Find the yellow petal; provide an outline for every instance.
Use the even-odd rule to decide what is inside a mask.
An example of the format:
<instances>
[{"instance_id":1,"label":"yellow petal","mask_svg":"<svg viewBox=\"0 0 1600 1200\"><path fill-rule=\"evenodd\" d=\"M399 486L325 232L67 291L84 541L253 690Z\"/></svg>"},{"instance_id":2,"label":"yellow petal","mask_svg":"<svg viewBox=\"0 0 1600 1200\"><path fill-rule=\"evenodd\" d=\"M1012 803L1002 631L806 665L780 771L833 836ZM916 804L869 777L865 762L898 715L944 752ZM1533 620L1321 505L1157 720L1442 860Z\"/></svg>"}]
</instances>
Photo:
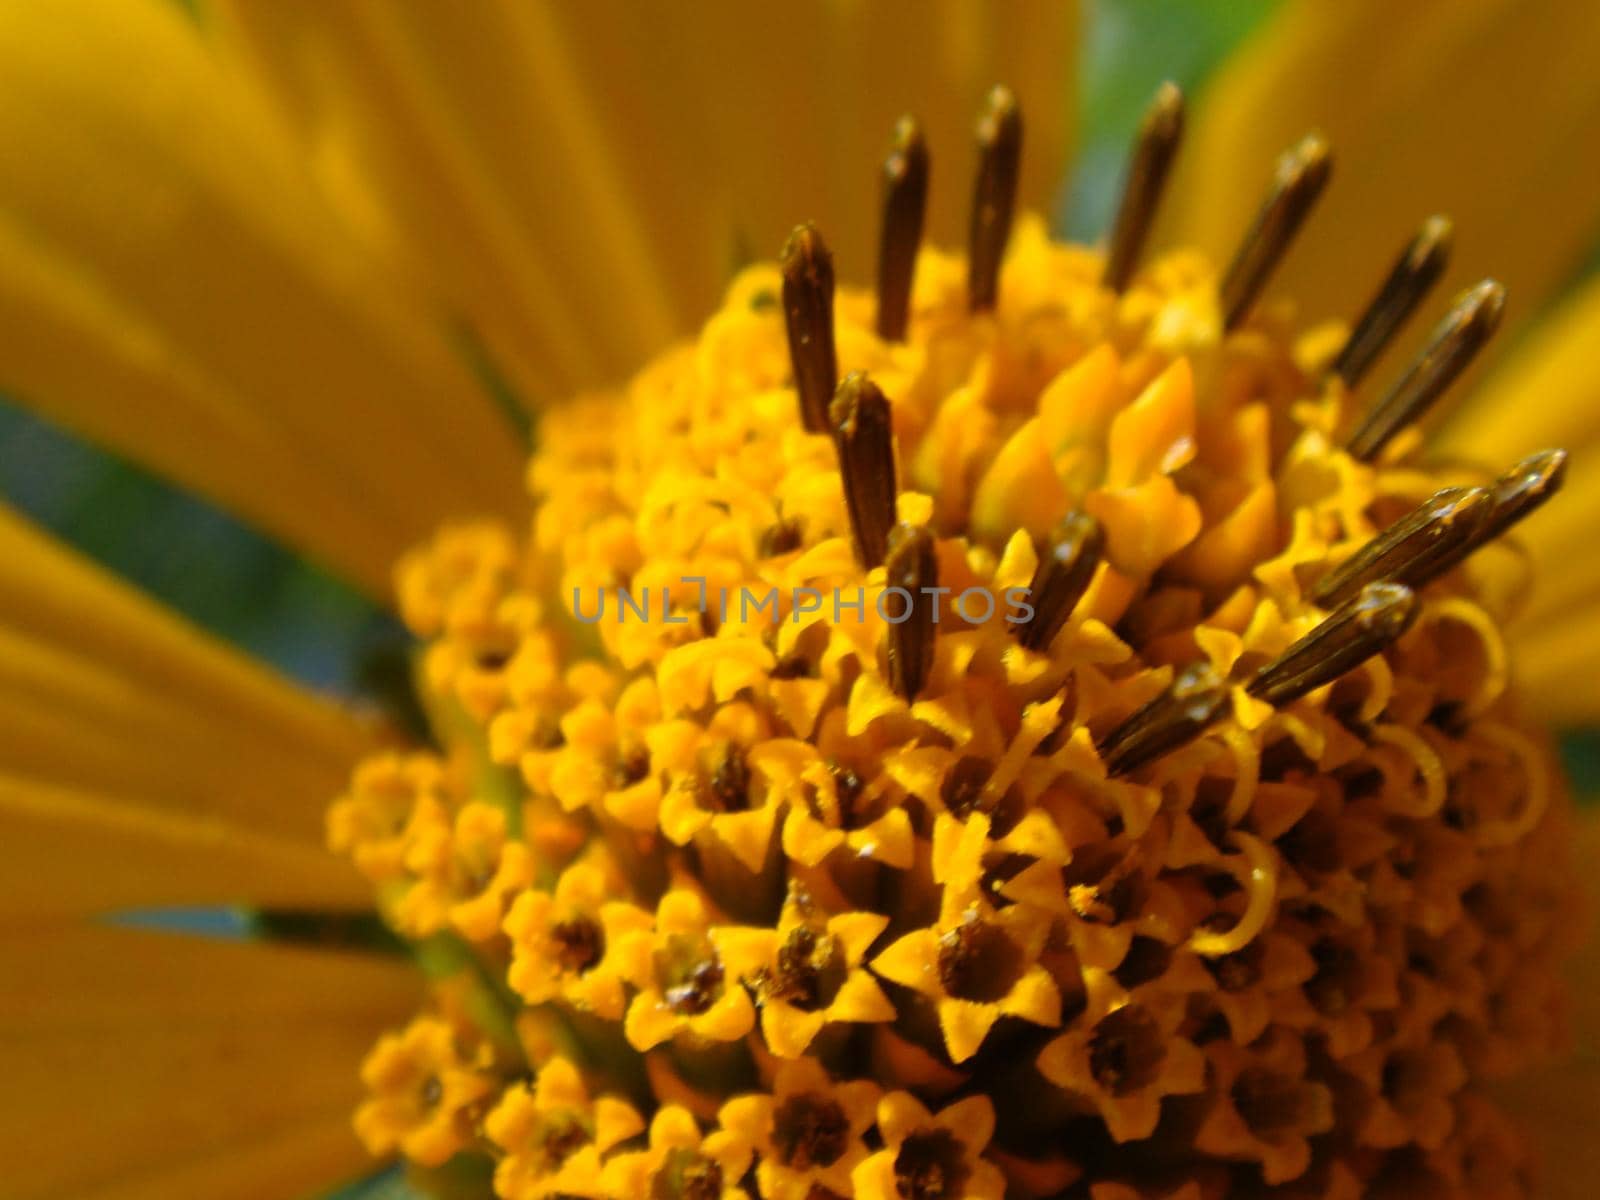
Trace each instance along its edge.
<instances>
[{"instance_id":1,"label":"yellow petal","mask_svg":"<svg viewBox=\"0 0 1600 1200\"><path fill-rule=\"evenodd\" d=\"M925 929L906 934L893 943L873 960L871 965L874 972L891 981L919 991L928 992L938 987L934 969L938 953L938 936L933 931Z\"/></svg>"},{"instance_id":2,"label":"yellow petal","mask_svg":"<svg viewBox=\"0 0 1600 1200\"><path fill-rule=\"evenodd\" d=\"M1275 289L1301 298L1308 318L1353 317L1368 299L1401 246L1428 213L1447 212L1456 220L1457 251L1432 303L1436 311L1462 286L1489 275L1508 284L1516 318L1531 315L1587 253L1597 224L1591 149L1600 126L1600 76L1592 69L1600 50L1600 8L1587 4L1556 4L1533 18L1516 0L1492 0L1462 5L1395 5L1384 0L1297 0L1284 6L1233 59L1203 95L1171 188L1171 235L1217 255L1230 255L1259 204L1277 154L1313 127L1329 137L1337 162L1332 182L1277 278Z\"/></svg>"},{"instance_id":3,"label":"yellow petal","mask_svg":"<svg viewBox=\"0 0 1600 1200\"><path fill-rule=\"evenodd\" d=\"M1443 450L1502 469L1528 454L1555 446L1572 450L1565 489L1549 506L1518 526L1512 538L1531 553L1533 590L1514 632L1562 638L1588 620L1594 601L1600 597L1600 557L1591 554L1593 505L1600 501L1600 463L1594 451L1600 438L1600 374L1595 371L1594 349L1600 338L1600 282L1591 282L1568 299L1530 335L1472 398L1466 411L1447 429ZM1584 689L1557 686L1547 699L1558 702Z\"/></svg>"},{"instance_id":4,"label":"yellow petal","mask_svg":"<svg viewBox=\"0 0 1600 1200\"><path fill-rule=\"evenodd\" d=\"M297 150L262 104L210 58L197 26L171 5L65 2L0 11L0 71L8 81L0 131L13 163L0 200L0 327L5 330L0 383L15 398L222 502L383 597L394 558L449 513L516 510L520 493L516 441L446 334L440 319L366 252L306 179Z\"/></svg>"},{"instance_id":5,"label":"yellow petal","mask_svg":"<svg viewBox=\"0 0 1600 1200\"><path fill-rule=\"evenodd\" d=\"M6 1192L20 1200L68 1195L154 1196L165 1195L247 1196L313 1193L367 1166L348 1122L360 1093L357 1065L380 1029L414 1007L420 979L407 965L376 959L122 929L39 925L0 928L0 973L8 982L0 1001L0 1026L6 1030L9 1084L0 1103L0 1152L7 1164Z\"/></svg>"},{"instance_id":6,"label":"yellow petal","mask_svg":"<svg viewBox=\"0 0 1600 1200\"><path fill-rule=\"evenodd\" d=\"M1000 1014L1000 1009L995 1005L950 998L939 1000L937 1007L946 1048L952 1063L960 1064L970 1058L978 1051Z\"/></svg>"},{"instance_id":7,"label":"yellow petal","mask_svg":"<svg viewBox=\"0 0 1600 1200\"><path fill-rule=\"evenodd\" d=\"M0 842L15 865L0 882L0 917L104 913L126 908L246 903L260 906L366 908L371 905L370 886L345 863L320 846L253 833L213 820L152 812L104 796L0 775Z\"/></svg>"},{"instance_id":8,"label":"yellow petal","mask_svg":"<svg viewBox=\"0 0 1600 1200\"><path fill-rule=\"evenodd\" d=\"M1069 497L1058 476L1043 439L1039 419L1033 419L1023 424L996 454L978 486L972 502L970 520L974 533L996 542L1020 529L1041 537L1050 530L1069 506Z\"/></svg>"},{"instance_id":9,"label":"yellow petal","mask_svg":"<svg viewBox=\"0 0 1600 1200\"><path fill-rule=\"evenodd\" d=\"M1170 474L1191 460L1195 453L1195 409L1193 375L1187 358L1179 358L1112 419L1108 433L1106 487L1116 489L1140 483L1157 474Z\"/></svg>"},{"instance_id":10,"label":"yellow petal","mask_svg":"<svg viewBox=\"0 0 1600 1200\"><path fill-rule=\"evenodd\" d=\"M323 808L339 790L367 740L357 723L188 625L141 594L47 538L13 513L0 508L0 724L0 767L50 783L96 790L132 802L207 816L225 816L243 825L321 843Z\"/></svg>"},{"instance_id":11,"label":"yellow petal","mask_svg":"<svg viewBox=\"0 0 1600 1200\"><path fill-rule=\"evenodd\" d=\"M673 332L683 332L709 310L735 264L773 255L795 223L816 220L839 255L845 278L866 276L877 229L872 176L897 115L911 109L924 121L936 162L967 163L981 96L998 79L1011 84L1029 111L1022 202L1047 207L1061 168L1071 117L1075 6L1040 0L992 8L967 0L776 6L721 0L661 8L608 0L580 5L334 5L293 0L268 5L222 4L223 38L269 87L332 194L356 222L469 317L532 395L558 394L633 370ZM931 206L932 234L946 243L962 236L966 193L952 172L952 201Z\"/></svg>"},{"instance_id":12,"label":"yellow petal","mask_svg":"<svg viewBox=\"0 0 1600 1200\"><path fill-rule=\"evenodd\" d=\"M1168 558L1190 543L1199 532L1202 520L1198 505L1189 496L1182 494L1166 475L1157 475L1143 483L1114 490L1098 490L1085 499L1085 508L1105 526L1108 559L1118 572L1135 577L1148 576Z\"/></svg>"}]
</instances>

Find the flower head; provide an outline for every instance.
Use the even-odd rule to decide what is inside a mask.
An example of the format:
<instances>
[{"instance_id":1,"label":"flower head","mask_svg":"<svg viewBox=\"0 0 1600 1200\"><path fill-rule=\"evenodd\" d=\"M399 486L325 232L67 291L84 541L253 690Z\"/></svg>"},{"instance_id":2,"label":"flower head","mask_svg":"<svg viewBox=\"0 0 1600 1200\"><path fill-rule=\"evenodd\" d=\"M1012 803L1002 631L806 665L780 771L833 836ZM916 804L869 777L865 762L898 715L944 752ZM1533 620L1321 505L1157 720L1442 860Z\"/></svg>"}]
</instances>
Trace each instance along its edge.
<instances>
[{"instance_id":1,"label":"flower head","mask_svg":"<svg viewBox=\"0 0 1600 1200\"><path fill-rule=\"evenodd\" d=\"M1146 259L1134 209L1106 254L1056 243L1006 207L1021 132L1015 98L997 91L980 127L979 214L966 260L902 246L918 200L892 172L877 294L838 287L822 232L800 227L776 264L747 268L697 342L667 353L620 393L549 413L530 474L538 515L526 544L480 528L450 531L405 568L414 628L431 641L424 685L518 783L510 807L431 794L385 820L372 775L339 808L339 841L362 846L404 929L452 928L481 944L503 916L510 964L483 949L520 1003L555 1018L535 1088L509 1091L489 1118L502 1194L721 1196L747 1179L766 1200L857 1195L945 1200L1087 1186L1093 1194L1219 1194L1248 1180L1336 1195L1377 1179L1393 1154L1447 1156L1474 1064L1508 1066L1531 1053L1559 919L1528 873L1560 877L1545 752L1518 725L1499 628L1506 601L1473 559L1559 488L1565 457L1550 451L1495 474L1422 462L1415 421L1498 320L1497 285L1464 293L1411 372L1375 403L1358 386L1371 330L1304 334L1261 290L1328 180L1329 146L1309 137L1286 154L1253 229L1225 271L1188 251ZM576 1091L581 1067L656 1106L645 1145L636 1108ZM1162 93L1139 153L1159 154L1173 96ZM1411 253L1426 262L1439 232L1430 224ZM917 156L916 129L902 129L895 154Z\"/></svg>"}]
</instances>

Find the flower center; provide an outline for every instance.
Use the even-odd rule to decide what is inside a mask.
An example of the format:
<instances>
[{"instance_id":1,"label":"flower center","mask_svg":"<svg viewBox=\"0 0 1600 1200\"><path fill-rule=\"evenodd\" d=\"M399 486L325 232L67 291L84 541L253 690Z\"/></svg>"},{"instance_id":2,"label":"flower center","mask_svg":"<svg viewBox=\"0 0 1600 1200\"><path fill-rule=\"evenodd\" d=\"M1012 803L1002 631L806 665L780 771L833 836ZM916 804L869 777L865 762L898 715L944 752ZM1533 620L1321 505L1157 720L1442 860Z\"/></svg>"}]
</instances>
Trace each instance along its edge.
<instances>
[{"instance_id":1,"label":"flower center","mask_svg":"<svg viewBox=\"0 0 1600 1200\"><path fill-rule=\"evenodd\" d=\"M589 917L579 914L553 925L549 931L553 956L563 971L581 975L599 962L604 955L604 934L599 924Z\"/></svg>"},{"instance_id":2,"label":"flower center","mask_svg":"<svg viewBox=\"0 0 1600 1200\"><path fill-rule=\"evenodd\" d=\"M1165 1056L1163 1036L1154 1020L1138 1005L1130 1004L1111 1013L1098 1022L1089 1041L1088 1057L1090 1073L1098 1085L1113 1096L1126 1096L1147 1087L1155 1081Z\"/></svg>"},{"instance_id":3,"label":"flower center","mask_svg":"<svg viewBox=\"0 0 1600 1200\"><path fill-rule=\"evenodd\" d=\"M722 1167L696 1150L678 1147L669 1152L652 1180L650 1200L721 1200L724 1188Z\"/></svg>"},{"instance_id":4,"label":"flower center","mask_svg":"<svg viewBox=\"0 0 1600 1200\"><path fill-rule=\"evenodd\" d=\"M675 1012L684 1016L695 1016L707 1012L722 995L725 976L724 967L710 943L702 934L671 934L655 955L655 968L665 1002Z\"/></svg>"},{"instance_id":5,"label":"flower center","mask_svg":"<svg viewBox=\"0 0 1600 1200\"><path fill-rule=\"evenodd\" d=\"M842 1157L848 1147L851 1133L849 1121L841 1106L835 1101L810 1094L799 1094L784 1100L774 1112L772 1140L784 1165L796 1171L830 1167Z\"/></svg>"},{"instance_id":6,"label":"flower center","mask_svg":"<svg viewBox=\"0 0 1600 1200\"><path fill-rule=\"evenodd\" d=\"M905 1200L950 1200L961 1195L970 1173L961 1144L948 1129L917 1130L904 1140L894 1159L894 1172L897 1194Z\"/></svg>"},{"instance_id":7,"label":"flower center","mask_svg":"<svg viewBox=\"0 0 1600 1200\"><path fill-rule=\"evenodd\" d=\"M1008 995L1029 966L1022 950L1008 934L995 923L973 915L939 937L937 969L945 991L954 998L982 1003L994 1003Z\"/></svg>"}]
</instances>

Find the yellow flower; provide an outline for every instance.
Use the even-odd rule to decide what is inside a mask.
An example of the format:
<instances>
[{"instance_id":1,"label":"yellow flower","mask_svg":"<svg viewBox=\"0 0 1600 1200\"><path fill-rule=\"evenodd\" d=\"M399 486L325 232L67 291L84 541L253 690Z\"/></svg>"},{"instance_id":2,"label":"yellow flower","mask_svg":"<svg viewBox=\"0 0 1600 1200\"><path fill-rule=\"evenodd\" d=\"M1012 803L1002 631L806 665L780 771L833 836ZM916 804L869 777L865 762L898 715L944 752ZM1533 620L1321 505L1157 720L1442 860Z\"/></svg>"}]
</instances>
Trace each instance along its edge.
<instances>
[{"instance_id":1,"label":"yellow flower","mask_svg":"<svg viewBox=\"0 0 1600 1200\"><path fill-rule=\"evenodd\" d=\"M1205 1056L1177 1032L1184 1015L1172 997L1162 997L1153 1006L1127 993L1115 978L1091 968L1085 970L1086 1007L1072 1029L1051 1041L1038 1055L1038 1071L1053 1084L1093 1106L1117 1142L1149 1137L1160 1117L1162 1100L1169 1095L1187 1095L1205 1089Z\"/></svg>"},{"instance_id":2,"label":"yellow flower","mask_svg":"<svg viewBox=\"0 0 1600 1200\"><path fill-rule=\"evenodd\" d=\"M1583 1053L1554 1068L1584 838L1554 766L1546 725L1600 718L1594 555L1597 284L1560 291L1591 250L1600 16L1489 0L1466 11L1291 0L1277 7L1194 107L1163 87L1145 117L1104 244L1062 245L1034 214L1062 176L1077 18L1073 5L645 6L56 3L0 9L1 132L16 164L0 187L0 386L10 398L223 506L399 614L418 641L410 725L291 686L0 510L0 834L13 863L0 899L9 1040L7 1194L234 1197L307 1194L398 1152L417 1187L531 1197L1085 1194L1096 1200L1416 1191L1516 1197L1535 1187L1530 1143L1555 1151L1557 1185L1588 1181L1595 987L1576 991ZM980 113L972 205L950 204L942 181ZM193 913L244 912L248 939L150 929ZM893 131L876 214L862 170ZM538 410L532 459L507 409Z\"/></svg>"},{"instance_id":3,"label":"yellow flower","mask_svg":"<svg viewBox=\"0 0 1600 1200\"><path fill-rule=\"evenodd\" d=\"M885 1146L856 1167L851 1175L855 1195L863 1200L1002 1200L1007 1186L999 1169L981 1156L994 1132L994 1109L987 1097L976 1096L955 1102L934 1115L908 1092L892 1092L878 1101L877 1124Z\"/></svg>"},{"instance_id":4,"label":"yellow flower","mask_svg":"<svg viewBox=\"0 0 1600 1200\"><path fill-rule=\"evenodd\" d=\"M540 1065L535 1085L520 1084L506 1091L484 1121L485 1134L506 1153L495 1168L495 1192L508 1200L539 1200L543 1197L569 1195L600 1198L606 1195L602 1182L604 1155L645 1128L631 1104L606 1095L592 1099L577 1069L565 1058L555 1057Z\"/></svg>"},{"instance_id":5,"label":"yellow flower","mask_svg":"<svg viewBox=\"0 0 1600 1200\"><path fill-rule=\"evenodd\" d=\"M1005 1015L1048 1027L1061 1022L1061 1001L1057 984L1039 960L1049 933L1048 915L1022 904L995 910L974 888L946 885L936 924L904 935L871 960L873 970L886 979L926 996L935 1004L944 1046L952 1062L962 1064L978 1051L996 1022Z\"/></svg>"},{"instance_id":6,"label":"yellow flower","mask_svg":"<svg viewBox=\"0 0 1600 1200\"><path fill-rule=\"evenodd\" d=\"M757 1181L763 1200L805 1200L816 1195L850 1195L852 1172L869 1156L863 1137L873 1125L880 1088L868 1080L834 1082L814 1059L802 1058L780 1065L768 1094L745 1096L729 1101L718 1116L723 1130L757 1148Z\"/></svg>"},{"instance_id":7,"label":"yellow flower","mask_svg":"<svg viewBox=\"0 0 1600 1200\"><path fill-rule=\"evenodd\" d=\"M888 918L869 912L847 912L830 915L819 910L801 886L792 885L776 928L729 931L742 939L744 956L761 964L745 979L751 984L760 1013L761 1032L768 1049L779 1058L800 1057L826 1026L837 1023L874 1023L894 1020L896 1010L863 964L863 957L888 924Z\"/></svg>"},{"instance_id":8,"label":"yellow flower","mask_svg":"<svg viewBox=\"0 0 1600 1200\"><path fill-rule=\"evenodd\" d=\"M650 1123L648 1148L616 1155L606 1164L604 1180L609 1195L662 1197L666 1200L730 1200L747 1194L738 1187L749 1166L754 1146L722 1130L703 1135L693 1115L682 1107L668 1104L660 1108Z\"/></svg>"},{"instance_id":9,"label":"yellow flower","mask_svg":"<svg viewBox=\"0 0 1600 1200\"><path fill-rule=\"evenodd\" d=\"M551 891L529 890L514 900L503 926L511 940L513 955L506 981L523 999L536 1006L558 997L577 1010L591 1012L607 1020L620 1020L624 1010L624 984L621 972L622 951L630 937L651 930L652 914L627 901L611 898L617 894L617 873L592 862L577 862L565 869Z\"/></svg>"},{"instance_id":10,"label":"yellow flower","mask_svg":"<svg viewBox=\"0 0 1600 1200\"><path fill-rule=\"evenodd\" d=\"M381 1155L398 1149L415 1162L429 1166L438 1166L474 1142L476 1122L483 1117L479 1107L497 1088L487 1043L470 1054L463 1053L456 1028L438 1017L418 1017L399 1033L384 1035L362 1065L362 1079L372 1096L358 1109L354 1126L369 1152Z\"/></svg>"},{"instance_id":11,"label":"yellow flower","mask_svg":"<svg viewBox=\"0 0 1600 1200\"><path fill-rule=\"evenodd\" d=\"M629 1004L624 1025L629 1043L642 1052L681 1035L698 1041L725 1042L743 1038L755 1022L754 1008L739 979L754 969L755 962L735 930L716 923L701 897L686 889L673 889L661 898L652 928L622 935L616 950L619 972L637 991Z\"/></svg>"}]
</instances>

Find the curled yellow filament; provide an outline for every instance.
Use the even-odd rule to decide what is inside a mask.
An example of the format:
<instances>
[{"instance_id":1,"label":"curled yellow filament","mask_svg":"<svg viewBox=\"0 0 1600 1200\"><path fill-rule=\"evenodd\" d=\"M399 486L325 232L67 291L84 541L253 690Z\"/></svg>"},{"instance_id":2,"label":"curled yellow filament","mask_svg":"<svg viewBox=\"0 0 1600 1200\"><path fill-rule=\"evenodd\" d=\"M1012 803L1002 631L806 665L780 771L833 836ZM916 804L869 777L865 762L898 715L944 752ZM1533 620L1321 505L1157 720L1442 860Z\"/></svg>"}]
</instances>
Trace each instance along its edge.
<instances>
[{"instance_id":1,"label":"curled yellow filament","mask_svg":"<svg viewBox=\"0 0 1600 1200\"><path fill-rule=\"evenodd\" d=\"M1189 947L1199 955L1213 957L1233 953L1247 945L1265 928L1276 897L1277 873L1277 856L1271 846L1252 835L1235 830L1233 838L1241 853L1222 860L1223 864L1249 896L1246 907L1233 927L1223 932L1197 931L1189 938Z\"/></svg>"},{"instance_id":2,"label":"curled yellow filament","mask_svg":"<svg viewBox=\"0 0 1600 1200\"><path fill-rule=\"evenodd\" d=\"M1381 759L1379 763L1388 784L1385 797L1389 808L1399 815L1417 819L1427 818L1437 813L1444 804L1447 788L1447 773L1438 755L1424 738L1408 728L1397 725L1382 725L1373 730L1373 740L1396 747L1413 764L1416 776L1422 780L1422 794L1419 801L1412 801L1410 786L1394 786L1398 783L1409 785L1410 780L1398 781Z\"/></svg>"}]
</instances>

